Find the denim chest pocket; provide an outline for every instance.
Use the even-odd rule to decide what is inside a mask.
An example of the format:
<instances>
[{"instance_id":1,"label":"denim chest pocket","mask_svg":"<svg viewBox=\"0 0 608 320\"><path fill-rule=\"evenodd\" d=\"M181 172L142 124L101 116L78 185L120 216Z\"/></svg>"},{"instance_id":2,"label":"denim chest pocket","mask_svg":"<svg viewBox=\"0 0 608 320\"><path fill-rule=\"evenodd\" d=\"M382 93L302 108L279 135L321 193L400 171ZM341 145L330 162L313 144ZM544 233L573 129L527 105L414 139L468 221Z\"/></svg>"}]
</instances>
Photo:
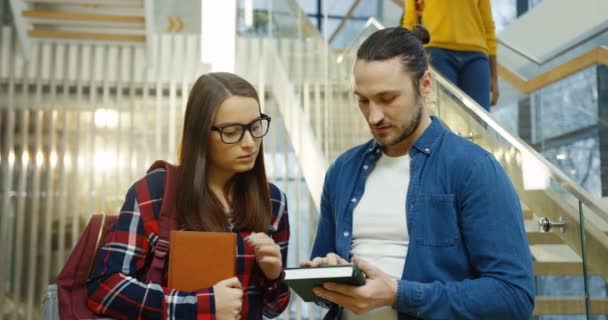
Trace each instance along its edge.
<instances>
[{"instance_id":1,"label":"denim chest pocket","mask_svg":"<svg viewBox=\"0 0 608 320\"><path fill-rule=\"evenodd\" d=\"M456 200L454 194L420 194L416 199L415 205L417 209L414 219L412 229L413 237L416 244L423 246L443 248L441 247L452 247L457 245L460 241L460 233L457 216Z\"/></svg>"}]
</instances>

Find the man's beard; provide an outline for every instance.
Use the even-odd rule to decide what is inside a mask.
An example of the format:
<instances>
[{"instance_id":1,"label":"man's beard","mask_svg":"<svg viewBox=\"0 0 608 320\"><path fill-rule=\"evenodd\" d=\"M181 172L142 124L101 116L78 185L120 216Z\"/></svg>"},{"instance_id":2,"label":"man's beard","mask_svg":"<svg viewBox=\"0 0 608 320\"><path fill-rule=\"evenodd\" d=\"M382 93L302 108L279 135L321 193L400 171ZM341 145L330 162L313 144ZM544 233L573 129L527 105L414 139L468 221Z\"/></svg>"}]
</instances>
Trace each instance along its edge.
<instances>
[{"instance_id":1,"label":"man's beard","mask_svg":"<svg viewBox=\"0 0 608 320\"><path fill-rule=\"evenodd\" d=\"M401 134L396 138L392 140L387 142L384 146L389 146L401 143L402 142L412 135L415 130L419 127L422 117L423 112L421 111L424 107L421 97L417 97L416 104L417 107L415 111L416 112L413 118L406 125Z\"/></svg>"}]
</instances>

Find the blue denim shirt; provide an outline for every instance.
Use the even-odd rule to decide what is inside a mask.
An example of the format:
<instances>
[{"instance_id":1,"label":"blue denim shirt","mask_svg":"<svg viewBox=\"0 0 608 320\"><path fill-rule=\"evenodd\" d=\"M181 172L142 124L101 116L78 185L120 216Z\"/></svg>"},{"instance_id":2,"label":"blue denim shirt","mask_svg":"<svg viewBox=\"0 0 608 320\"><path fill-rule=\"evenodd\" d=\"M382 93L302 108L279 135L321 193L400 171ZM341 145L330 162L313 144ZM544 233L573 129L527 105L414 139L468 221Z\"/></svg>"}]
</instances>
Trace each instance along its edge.
<instances>
[{"instance_id":1,"label":"blue denim shirt","mask_svg":"<svg viewBox=\"0 0 608 320\"><path fill-rule=\"evenodd\" d=\"M407 194L407 206L404 210L410 241L394 307L399 312L399 319L530 319L534 304L534 279L531 256L523 224L522 211L518 197L504 170L492 155L478 146L454 134L443 127L437 118L432 117L432 123L409 150L411 177ZM382 154L381 147L373 140L345 152L331 165L326 174L321 203L321 214L311 258L334 252L346 259L350 259L354 209L363 195L367 177ZM324 319L339 319L342 310L334 305Z\"/></svg>"}]
</instances>

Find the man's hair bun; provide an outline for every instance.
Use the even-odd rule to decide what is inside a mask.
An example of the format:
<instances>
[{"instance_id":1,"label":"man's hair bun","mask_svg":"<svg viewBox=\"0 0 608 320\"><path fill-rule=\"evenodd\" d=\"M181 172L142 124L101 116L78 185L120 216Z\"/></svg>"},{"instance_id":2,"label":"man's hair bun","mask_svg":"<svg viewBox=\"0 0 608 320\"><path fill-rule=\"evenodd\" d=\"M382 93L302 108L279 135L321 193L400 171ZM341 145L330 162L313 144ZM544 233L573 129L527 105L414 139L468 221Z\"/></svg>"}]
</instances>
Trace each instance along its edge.
<instances>
[{"instance_id":1,"label":"man's hair bun","mask_svg":"<svg viewBox=\"0 0 608 320\"><path fill-rule=\"evenodd\" d=\"M430 35L428 31L425 27L420 24L416 24L411 32L423 43L421 44L428 44L430 41Z\"/></svg>"}]
</instances>

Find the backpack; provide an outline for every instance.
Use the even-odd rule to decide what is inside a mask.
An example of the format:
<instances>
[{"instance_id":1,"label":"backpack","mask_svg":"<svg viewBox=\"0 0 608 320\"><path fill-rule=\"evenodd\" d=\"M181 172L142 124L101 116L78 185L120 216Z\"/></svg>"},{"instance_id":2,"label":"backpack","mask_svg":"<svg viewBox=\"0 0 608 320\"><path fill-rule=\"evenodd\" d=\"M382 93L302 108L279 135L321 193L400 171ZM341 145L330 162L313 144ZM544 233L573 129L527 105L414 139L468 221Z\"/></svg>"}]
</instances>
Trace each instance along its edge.
<instances>
[{"instance_id":1,"label":"backpack","mask_svg":"<svg viewBox=\"0 0 608 320\"><path fill-rule=\"evenodd\" d=\"M116 223L118 216L114 215L94 214L83 231L77 243L57 277L55 283L48 286L43 302L42 318L46 320L65 319L108 319L96 314L87 307L87 292L86 283L89 278L98 250L110 240L112 227ZM161 207L159 237L155 248L153 260L144 277L143 282L152 282L160 284L162 280L165 260L169 248L168 244L169 234L174 225L175 207L175 191L177 171L177 167L164 161L157 161L149 168L148 172L161 168L165 168L164 192ZM144 178L137 183L146 183Z\"/></svg>"}]
</instances>

